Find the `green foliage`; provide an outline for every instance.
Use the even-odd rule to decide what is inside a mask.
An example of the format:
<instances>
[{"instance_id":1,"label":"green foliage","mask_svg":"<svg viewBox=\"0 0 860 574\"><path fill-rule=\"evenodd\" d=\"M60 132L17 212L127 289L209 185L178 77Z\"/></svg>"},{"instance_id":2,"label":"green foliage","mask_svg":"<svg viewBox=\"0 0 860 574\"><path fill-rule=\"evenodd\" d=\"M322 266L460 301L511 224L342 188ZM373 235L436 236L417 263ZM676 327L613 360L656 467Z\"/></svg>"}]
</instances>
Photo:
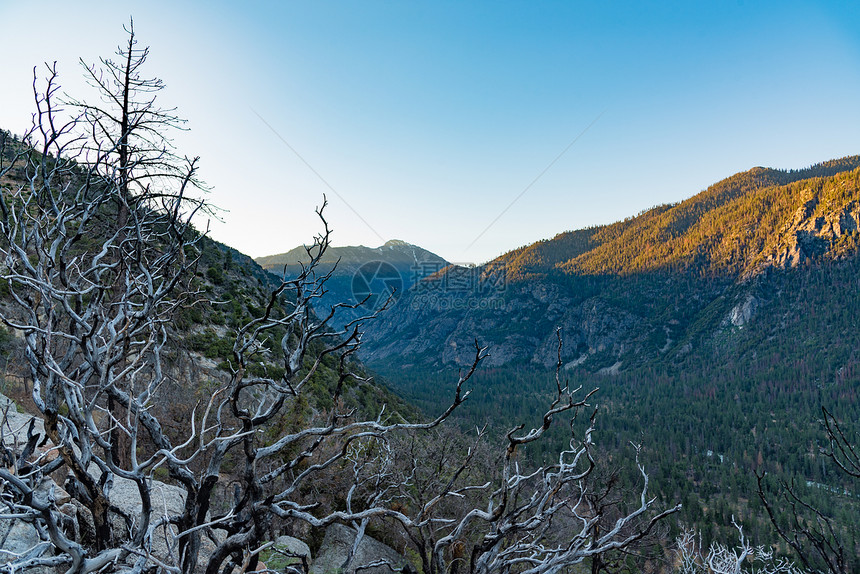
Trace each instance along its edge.
<instances>
[{"instance_id":1,"label":"green foliage","mask_svg":"<svg viewBox=\"0 0 860 574\"><path fill-rule=\"evenodd\" d=\"M208 330L201 332L192 334L186 339L189 349L198 352L211 359L221 359L226 360L232 358L232 351L233 345L229 336L220 337L213 330Z\"/></svg>"},{"instance_id":2,"label":"green foliage","mask_svg":"<svg viewBox=\"0 0 860 574\"><path fill-rule=\"evenodd\" d=\"M200 305L189 305L179 310L174 317L174 324L179 330L183 331L191 329L193 326L203 324L206 320L205 313Z\"/></svg>"},{"instance_id":3,"label":"green foliage","mask_svg":"<svg viewBox=\"0 0 860 574\"><path fill-rule=\"evenodd\" d=\"M596 445L615 459L623 456L630 443L643 444L643 460L657 494L665 502L680 501L685 505L679 520L699 527L708 545L713 540L729 543L735 535L730 519L733 514L757 543L771 543L777 539L757 496L754 472L767 471L771 477L800 485L804 495L818 507L839 516L847 539L857 543L857 526L860 522L860 482L841 475L818 453L825 436L819 420L821 405L830 408L851 437L860 431L860 334L855 323L860 311L860 255L839 261L773 274L756 288L768 296L767 307L742 329L729 328L713 333L733 303L726 297L716 299L696 314L686 328L691 335L676 344L676 348L693 340L697 351L681 356L668 353L613 376L598 375L581 368L564 371L568 385L600 389L591 402L598 409ZM524 364L480 369L473 379L474 391L459 413L466 428L489 423L499 434L520 422L532 427L539 425L546 399L554 388L553 372ZM424 368L376 364L406 397L431 415L440 412L449 397L445 390L456 377L456 370L429 372ZM539 460L551 455L566 438L558 429L551 429L555 440L528 454Z\"/></svg>"},{"instance_id":4,"label":"green foliage","mask_svg":"<svg viewBox=\"0 0 860 574\"><path fill-rule=\"evenodd\" d=\"M266 377L278 380L282 378L285 372L283 367L275 365L269 365L261 363L255 363L250 366L248 370L251 375L258 377Z\"/></svg>"},{"instance_id":5,"label":"green foliage","mask_svg":"<svg viewBox=\"0 0 860 574\"><path fill-rule=\"evenodd\" d=\"M279 572L286 571L289 567L298 565L301 566L301 558L290 556L286 547L280 547L274 544L272 547L260 553L260 558L266 565L268 569Z\"/></svg>"},{"instance_id":6,"label":"green foliage","mask_svg":"<svg viewBox=\"0 0 860 574\"><path fill-rule=\"evenodd\" d=\"M223 285L226 279L222 268L218 266L213 265L208 268L206 274L209 280L213 282L216 285Z\"/></svg>"},{"instance_id":7,"label":"green foliage","mask_svg":"<svg viewBox=\"0 0 860 574\"><path fill-rule=\"evenodd\" d=\"M0 325L0 358L7 359L14 347L15 343L15 338L6 327Z\"/></svg>"}]
</instances>

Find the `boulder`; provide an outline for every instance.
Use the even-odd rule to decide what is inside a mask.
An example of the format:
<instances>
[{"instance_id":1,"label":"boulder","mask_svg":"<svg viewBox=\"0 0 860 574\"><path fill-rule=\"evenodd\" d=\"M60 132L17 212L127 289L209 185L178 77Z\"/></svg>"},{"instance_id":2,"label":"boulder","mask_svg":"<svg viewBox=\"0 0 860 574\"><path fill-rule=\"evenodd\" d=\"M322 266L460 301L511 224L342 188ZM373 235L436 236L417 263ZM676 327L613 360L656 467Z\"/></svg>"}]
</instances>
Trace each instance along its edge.
<instances>
[{"instance_id":1,"label":"boulder","mask_svg":"<svg viewBox=\"0 0 860 574\"><path fill-rule=\"evenodd\" d=\"M364 534L352 562L345 571L343 567L356 538L357 532L354 528L339 524L332 524L326 530L325 536L317 556L310 567L310 574L321 574L350 573L355 572L357 568L382 560L386 561L396 568L407 568L407 571L415 571L403 556L390 547ZM392 570L384 565L370 568L361 568L358 574L392 574Z\"/></svg>"},{"instance_id":2,"label":"boulder","mask_svg":"<svg viewBox=\"0 0 860 574\"><path fill-rule=\"evenodd\" d=\"M23 555L36 548L40 542L40 538L35 528L31 523L15 519L17 520L6 520L0 521L0 554L0 564L4 564L11 559Z\"/></svg>"},{"instance_id":3,"label":"boulder","mask_svg":"<svg viewBox=\"0 0 860 574\"><path fill-rule=\"evenodd\" d=\"M304 571L311 562L311 555L309 547L302 541L296 538L288 536L280 536L274 541L273 546L264 553L264 559L266 564L269 569L277 571L284 571L288 566L299 565Z\"/></svg>"},{"instance_id":4,"label":"boulder","mask_svg":"<svg viewBox=\"0 0 860 574\"><path fill-rule=\"evenodd\" d=\"M742 303L738 303L730 312L728 316L723 321L723 325L731 324L736 327L741 328L745 326L755 315L759 306L759 301L752 295L748 294L746 298Z\"/></svg>"},{"instance_id":5,"label":"boulder","mask_svg":"<svg viewBox=\"0 0 860 574\"><path fill-rule=\"evenodd\" d=\"M0 520L0 564L5 564L11 560L26 554L37 555L49 554L47 543L41 543L38 532L32 523L24 520L15 519L13 520ZM3 447L7 448L14 457L20 448L28 442L27 433L34 416L18 412L16 404L0 393L0 427L2 425ZM68 496L49 479L45 479L38 490L38 495L44 497L53 490L61 499ZM41 419L35 418L33 433L44 433Z\"/></svg>"},{"instance_id":6,"label":"boulder","mask_svg":"<svg viewBox=\"0 0 860 574\"><path fill-rule=\"evenodd\" d=\"M18 412L18 407L13 401L0 393L0 424L3 430L3 443L6 447L14 449L17 446L21 446L27 443L27 433L29 426L32 420L34 425L33 432L37 434L44 435L44 425L42 419L29 414Z\"/></svg>"},{"instance_id":7,"label":"boulder","mask_svg":"<svg viewBox=\"0 0 860 574\"><path fill-rule=\"evenodd\" d=\"M185 489L152 479L149 484L152 507L150 515L150 527L164 516L174 516L183 514L186 494ZM114 476L113 485L109 493L109 498L112 505L136 522L142 510L142 503L137 485L134 481ZM171 547L175 556L176 550L176 541L172 538L176 531L174 527L167 529L160 527L152 533L152 552L156 557L164 559L171 555L170 551ZM217 545L203 534L197 564L197 572L203 572ZM125 519L114 512L110 515L113 521L112 525L114 532L123 532L126 528ZM215 530L214 533L221 541L224 537L223 532Z\"/></svg>"},{"instance_id":8,"label":"boulder","mask_svg":"<svg viewBox=\"0 0 860 574\"><path fill-rule=\"evenodd\" d=\"M71 497L68 492L49 477L44 477L36 491L38 496L55 500L60 513L72 519L75 532L69 532L73 537L87 544L93 543L95 532L95 524L90 510L83 504ZM136 482L114 475L109 493L110 504L120 512L111 512L113 531L121 537L123 532L129 533L126 517L136 524L142 510L141 498ZM3 445L14 453L27 443L28 428L33 420L33 433L44 436L44 426L41 418L19 412L14 402L0 394L0 423L3 429ZM0 564L7 562L13 557L36 547L39 543L38 533L31 523L19 520L0 521L0 551ZM152 480L150 486L152 505L150 524L165 515L177 515L183 512L185 501L185 492L182 488ZM152 534L152 553L161 559L169 556L169 546L176 543L172 538L175 528L167 532L162 527ZM203 536L198 566L201 572L215 548L214 542ZM43 448L37 448L33 456L56 456L56 451L51 452L51 442ZM88 470L95 478L101 474L93 463ZM44 548L36 550L44 553Z\"/></svg>"}]
</instances>

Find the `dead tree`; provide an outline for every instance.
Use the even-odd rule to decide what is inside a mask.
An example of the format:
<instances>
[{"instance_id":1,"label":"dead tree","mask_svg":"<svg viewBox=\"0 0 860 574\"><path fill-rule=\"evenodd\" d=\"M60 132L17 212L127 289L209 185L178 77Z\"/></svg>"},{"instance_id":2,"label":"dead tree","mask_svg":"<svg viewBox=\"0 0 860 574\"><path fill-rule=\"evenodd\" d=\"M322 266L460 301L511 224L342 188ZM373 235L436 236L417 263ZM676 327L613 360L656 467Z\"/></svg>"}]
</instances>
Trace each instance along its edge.
<instances>
[{"instance_id":1,"label":"dead tree","mask_svg":"<svg viewBox=\"0 0 860 574\"><path fill-rule=\"evenodd\" d=\"M361 379L353 370L362 324L377 312L354 320L338 333L328 327L337 308L318 316L313 309L332 273L319 273L319 264L331 242L322 207L318 212L323 230L307 250L307 261L299 274L275 287L262 314L239 328L232 348L232 375L184 419L188 429L179 439L166 431L156 411L170 374L165 363L173 343L172 319L183 306L211 304L191 281L204 239L191 225L194 215L209 208L197 190L197 161L181 159L172 151L166 132L179 122L172 113L158 110L154 97L161 84L138 75L147 50L137 51L132 29L120 63L86 69L105 101L98 105L57 103L57 71L51 66L45 90L37 90L34 127L15 148L0 149L0 180L22 166L24 171L0 197L0 277L9 284L10 304L0 306L0 320L23 336L32 385L32 398L45 428L44 450L37 452L29 437L23 452L4 453L0 477L0 518L32 523L40 541L0 566L2 573L57 566L72 574L100 571L173 573L253 571L270 538L274 521L299 521L320 528L338 521L362 526L373 520L386 520L409 532L432 532L425 573L450 571L554 573L594 555L634 544L674 509L653 513L647 476L641 464L642 489L635 507L598 532L601 515L586 504L588 478L593 469L592 423L549 464L526 471L518 462L517 451L542 438L556 417L586 409L591 393L580 397L558 379L556 396L537 429L509 431L497 479L480 485L460 481L471 455L463 454L451 479L418 507L403 508L396 499L409 482L390 473L390 437L437 428L468 398L467 383L487 352L476 341L473 361L452 386L450 407L430 422L408 422L383 410L368 421L337 407L348 383ZM324 418L272 436L265 434L302 397L325 361L335 366L334 405ZM347 508L333 511L303 499L301 492L322 475L346 469ZM91 514L95 532L91 540L79 535L55 497L58 487L48 478L65 472L67 493ZM183 493L182 509L168 511L157 501L155 474L161 468ZM133 484L141 503L134 515L120 515L110 495L119 482ZM277 332L282 375L260 375L266 343ZM238 467L233 500L215 503L227 460ZM443 503L474 493L476 504L463 509ZM471 547L463 560L450 549L465 540Z\"/></svg>"},{"instance_id":2,"label":"dead tree","mask_svg":"<svg viewBox=\"0 0 860 574\"><path fill-rule=\"evenodd\" d=\"M476 465L477 444L464 455L438 450L430 458L425 454L411 459L398 487L398 497L392 497L402 508L412 508L411 519L399 518L408 539L421 558L423 571L428 574L467 572L471 574L502 572L555 573L585 561L600 563L609 553L633 549L663 519L680 509L680 505L661 511L653 511L654 499L648 496L648 476L640 463L636 447L636 462L642 482L629 510L621 511L617 503L600 504L601 496L612 490L613 486L592 481L596 464L594 441L596 409L591 412L580 434L573 432L578 414L589 409L589 401L597 390L584 394L561 381L561 334L559 330L559 348L554 399L543 416L541 425L528 431L521 425L507 431L497 471L486 473L486 482L476 482L471 470ZM545 438L551 425L567 415L571 430L569 444L546 464L533 466L521 454L529 445ZM487 429L479 429L476 440L480 444Z\"/></svg>"},{"instance_id":3,"label":"dead tree","mask_svg":"<svg viewBox=\"0 0 860 574\"><path fill-rule=\"evenodd\" d=\"M32 398L42 418L51 452L33 459L32 445L5 458L11 465L1 470L3 518L32 522L42 541L5 564L6 571L61 565L70 573L100 570L193 572L205 557L207 572L217 573L228 564L253 568L273 517L301 518L321 527L335 521L387 513L381 506L317 517L310 506L297 503L299 489L346 456L353 442L398 431L434 428L466 398L462 388L473 368L456 385L450 410L430 423L391 422L381 414L376 420L354 421L336 409L324 422L261 444L260 431L297 399L327 357L334 357L339 373L334 402L352 375L349 367L360 338L357 320L339 334L327 328L331 315L318 317L311 311L329 276L317 274L317 266L329 245L330 232L319 211L325 230L307 250L309 259L301 273L272 292L264 314L240 328L233 349L234 375L197 411L189 413L187 435L180 441L171 440L153 409L168 378L163 358L171 348L171 320L182 306L208 303L190 286L202 236L191 226L192 217L208 205L189 193L197 184L197 160L179 162L162 131L175 127L175 117L156 108L154 96L161 83L138 76L147 51L137 51L131 28L122 66L104 60L105 71L87 70L105 100L97 106L78 102L58 103L57 71L51 66L44 90L36 90L35 124L19 146L3 145L0 178L22 167L24 171L0 197L0 248L12 303L0 313L5 324L23 335L33 385ZM68 518L53 498L49 474L66 471L66 490L92 517L94 532L90 541L79 540L66 529ZM230 511L213 517L210 506L227 457L244 461L237 496ZM154 511L153 474L161 466L185 492L183 511L170 515ZM249 369L260 357L262 340L279 327L285 334L280 342L284 374L277 378L252 376ZM117 528L110 496L114 481L135 483L141 504L136 516L124 516L126 528ZM212 539L204 557L200 552L204 534ZM318 458L332 442L337 447L330 456ZM484 353L478 348L474 368Z\"/></svg>"},{"instance_id":4,"label":"dead tree","mask_svg":"<svg viewBox=\"0 0 860 574\"><path fill-rule=\"evenodd\" d=\"M857 570L858 558L847 551L843 541L845 525L838 524L834 519L803 497L794 483L780 482L778 499L786 517L781 518L773 500L768 495L764 484L765 474L757 474L758 494L777 533L796 554L805 568L813 572L835 574L843 574ZM826 408L822 407L824 429L828 446L820 449L820 455L829 459L846 478L860 479L860 459L854 441L844 432L836 418Z\"/></svg>"},{"instance_id":5,"label":"dead tree","mask_svg":"<svg viewBox=\"0 0 860 574\"><path fill-rule=\"evenodd\" d=\"M68 565L71 572L97 570L129 553L115 542L109 518L111 481L114 476L136 482L144 508L131 536L131 545L142 546L149 530L150 499L146 473L155 460L133 461L125 467L116 466L116 431L130 438L132 460L139 426L152 426L151 436L158 437L158 425L146 411L163 379L162 356L167 340L167 326L173 314L191 295L184 287L194 263L193 249L200 236L190 226L191 217L203 206L186 195L196 175L196 160L187 161L182 177L157 191L148 188L129 196L120 186L135 166L114 161L117 143L92 139L82 128L95 128L80 114L67 116L55 97L59 89L55 67L51 67L44 92L36 91L35 123L2 171L5 175L22 163L24 175L0 199L0 253L3 257L3 279L8 282L12 306L1 314L5 324L23 335L33 388L32 399L41 414L46 434L60 456L31 465L28 473L0 471L0 475L18 496L6 502L24 514L36 517L56 554L47 563ZM68 472L75 497L91 511L95 527L95 553L67 537L60 528L61 518L49 500L40 500L33 492L44 476L62 468ZM122 402L130 415L123 421L104 411L107 400ZM35 555L27 565L39 565L42 559ZM125 212L122 222L116 215Z\"/></svg>"},{"instance_id":6,"label":"dead tree","mask_svg":"<svg viewBox=\"0 0 860 574\"><path fill-rule=\"evenodd\" d=\"M675 561L674 570L678 574L804 574L802 570L786 559L775 558L773 550L762 546L754 547L746 537L741 526L732 518L732 523L738 534L738 544L733 547L714 542L708 549L703 548L700 534L691 529L684 529L676 541Z\"/></svg>"}]
</instances>

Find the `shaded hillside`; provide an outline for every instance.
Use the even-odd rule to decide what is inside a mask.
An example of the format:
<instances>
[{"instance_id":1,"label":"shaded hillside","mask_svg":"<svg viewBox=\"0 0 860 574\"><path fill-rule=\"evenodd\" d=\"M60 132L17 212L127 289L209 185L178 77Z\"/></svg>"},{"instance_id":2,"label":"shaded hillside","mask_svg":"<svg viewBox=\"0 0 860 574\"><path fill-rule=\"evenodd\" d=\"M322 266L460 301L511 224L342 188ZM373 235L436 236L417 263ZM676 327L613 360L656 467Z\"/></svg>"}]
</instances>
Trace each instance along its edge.
<instances>
[{"instance_id":1,"label":"shaded hillside","mask_svg":"<svg viewBox=\"0 0 860 574\"><path fill-rule=\"evenodd\" d=\"M850 437L855 437L860 416L860 332L856 319L860 313L860 208L860 158L852 157L789 173L759 168L729 178L677 205L660 206L616 224L565 233L506 254L478 270L485 276L507 273L507 281L483 292L437 290L434 298L415 288L408 296L413 314L389 313L369 329L365 358L408 398L431 414L443 407L439 390L467 359L475 337L491 351L475 381L476 388L461 415L467 428L488 424L503 433L512 420L538 426L539 405L553 392L558 326L564 332L563 375L570 386L601 390L591 400L600 413L594 446L620 456L631 443L643 445L643 460L662 500L683 502L681 522L700 525L705 541L732 539L731 520L734 516L755 543L769 544L777 539L756 491L756 473L766 472L765 488L773 500L779 479L796 485L800 494L828 516L834 516L851 562L860 559L860 483L835 471L818 449L826 446L820 421L822 406L834 413ZM540 459L551 450L529 453ZM787 507L777 517L786 520Z\"/></svg>"},{"instance_id":2,"label":"shaded hillside","mask_svg":"<svg viewBox=\"0 0 860 574\"><path fill-rule=\"evenodd\" d=\"M341 328L350 321L366 315L370 310L380 307L390 294L394 303L419 280L439 272L448 265L446 261L432 252L400 240L390 240L380 247L372 248L363 246L333 247L327 251L319 266L319 273L331 273L327 286L327 292L321 296L315 308L319 314L328 314L333 306L341 304L358 306L355 308L341 307L337 309L331 324L337 328ZM300 263L307 260L306 248L299 246L285 253L257 258L256 262L264 268L279 277L293 277L300 271Z\"/></svg>"},{"instance_id":3,"label":"shaded hillside","mask_svg":"<svg viewBox=\"0 0 860 574\"><path fill-rule=\"evenodd\" d=\"M475 271L483 277L506 275L505 282L491 281L492 289L451 291L440 281L433 298L417 287L407 294L410 313L394 310L370 328L365 356L373 362L399 361L405 364L457 364L467 360L470 340L476 336L495 350L490 363L554 365L554 328L563 327L568 339L564 360L572 368L615 372L660 359L676 361L726 329L741 328L769 303L773 287L768 277L774 272L799 266L825 264L855 255L860 237L860 157L855 156L794 172L757 168L734 176L677 205L660 206L616 224L575 231L510 252Z\"/></svg>"}]
</instances>

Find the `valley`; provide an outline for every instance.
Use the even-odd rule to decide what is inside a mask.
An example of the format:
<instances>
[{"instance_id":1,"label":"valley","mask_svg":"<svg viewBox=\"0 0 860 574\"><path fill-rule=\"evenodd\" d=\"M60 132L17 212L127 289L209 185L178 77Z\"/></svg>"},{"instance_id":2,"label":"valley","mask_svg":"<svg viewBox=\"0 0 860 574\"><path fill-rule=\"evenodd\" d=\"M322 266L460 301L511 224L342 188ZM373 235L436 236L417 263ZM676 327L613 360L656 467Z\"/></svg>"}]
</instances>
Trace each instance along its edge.
<instances>
[{"instance_id":1,"label":"valley","mask_svg":"<svg viewBox=\"0 0 860 574\"><path fill-rule=\"evenodd\" d=\"M385 449L417 449L448 464L462 451L479 457L468 467L471 480L499 479L492 453L523 428L542 440L527 440L504 456L504 472L525 467L551 469L559 453L587 453L594 466L582 478L591 505L607 497L596 514L602 521L631 511L623 501L648 486L649 505L675 513L637 547L645 563L665 561L672 544L694 529L705 548L737 542L737 523L755 543L772 544L780 538L774 526L794 520L786 489L832 521L850 565L857 559L860 506L857 481L836 469L824 453L835 445L821 423L837 424L848 445L858 433L860 358L860 252L860 157L849 157L790 172L757 168L731 177L678 204L659 206L615 224L573 231L509 252L480 267L460 267L405 241L391 241L378 248L328 246L327 241L256 261L191 229L180 237L193 260L183 297L191 297L170 314L168 343L155 359L169 379L148 411L163 420L182 421L185 410L240 384L272 386L279 394L300 386L282 413L261 427L261 452L276 452L265 443L278 435L277 445L309 432L326 436L332 430L300 430L325 418L339 434L367 425L383 435L415 421L451 418L435 443L385 441ZM287 466L322 472L318 483L296 495L299 500L334 514L344 502L342 493L323 485L345 480L313 455L321 440L281 453L295 458ZM7 388L31 413L42 409L28 393L27 373L18 366L7 370ZM14 308L33 299L14 298L11 284L28 285L9 273L1 309L10 326L27 318ZM24 364L27 345L19 330L4 332L2 348L8 363ZM311 541L309 553L318 552L322 529L284 524L281 531ZM405 475L397 488L411 488L411 477L429 471L420 464L391 455ZM239 481L239 454L215 461L226 466L220 480ZM153 440L184 441L182 424L170 423ZM222 484L211 493L213 508L227 511L231 504ZM6 170L4 193L22 193L20 174ZM198 462L157 476L159 480L205 470ZM391 543L398 531L379 522L374 533ZM231 400L269 401L268 394L238 393ZM546 409L564 399L572 402L550 416ZM344 447L331 461L361 454ZM292 359L292 346L317 358ZM6 157L23 147L7 140ZM593 565L615 555L608 548ZM780 556L789 556L789 547L776 545ZM372 512L389 513L385 504Z\"/></svg>"},{"instance_id":2,"label":"valley","mask_svg":"<svg viewBox=\"0 0 860 574\"><path fill-rule=\"evenodd\" d=\"M860 572L860 158L858 154L860 14L851 3L355 3L191 3L168 8L158 3L92 7L62 2L43 10L23 2L0 9L5 45L0 125L0 574L846 574Z\"/></svg>"},{"instance_id":3,"label":"valley","mask_svg":"<svg viewBox=\"0 0 860 574\"><path fill-rule=\"evenodd\" d=\"M458 417L465 428L489 424L499 436L517 422L538 425L540 409L552 392L557 355L556 328L562 332L561 374L571 387L600 388L592 400L600 415L597 446L620 455L638 443L662 501L683 500L682 522L701 525L707 542L732 538L731 516L741 520L758 541L776 537L757 494L756 473L801 485L816 505L839 513L855 554L860 503L833 492L856 492L857 486L822 461L818 449L826 446L821 407L831 410L851 436L858 431L860 374L860 252L860 157L854 156L790 172L759 168L735 175L678 204L657 207L613 225L573 231L512 251L473 271L449 267L411 286L386 313L367 325L362 357L390 386L430 415L446 406L445 386L469 360L473 340L489 346L489 355L475 377L475 391ZM538 460L554 452L554 446L545 445L529 454ZM555 446L566 441L563 428L556 427ZM458 280L457 273L473 276L471 283ZM766 483L777 493L776 482Z\"/></svg>"}]
</instances>

